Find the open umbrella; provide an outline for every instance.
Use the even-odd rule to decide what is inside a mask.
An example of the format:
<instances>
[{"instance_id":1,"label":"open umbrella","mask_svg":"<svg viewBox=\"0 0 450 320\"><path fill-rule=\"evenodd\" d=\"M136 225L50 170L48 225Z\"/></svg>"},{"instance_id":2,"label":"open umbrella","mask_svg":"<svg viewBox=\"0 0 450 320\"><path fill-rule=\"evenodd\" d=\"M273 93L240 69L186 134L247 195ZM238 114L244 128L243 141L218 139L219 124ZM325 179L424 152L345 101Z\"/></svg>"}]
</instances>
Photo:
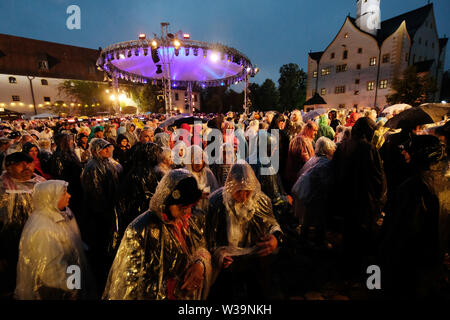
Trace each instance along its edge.
<instances>
[{"instance_id":1,"label":"open umbrella","mask_svg":"<svg viewBox=\"0 0 450 320\"><path fill-rule=\"evenodd\" d=\"M309 112L304 115L303 116L303 121L305 122L309 120L311 120L326 113L327 113L328 109L320 108L322 109L319 109L313 110Z\"/></svg>"},{"instance_id":2,"label":"open umbrella","mask_svg":"<svg viewBox=\"0 0 450 320\"><path fill-rule=\"evenodd\" d=\"M412 106L407 104L397 104L384 108L381 112L381 114L385 116L385 115L392 114L396 111L399 112L412 108Z\"/></svg>"},{"instance_id":3,"label":"open umbrella","mask_svg":"<svg viewBox=\"0 0 450 320\"><path fill-rule=\"evenodd\" d=\"M171 117L160 124L159 127L163 127L174 126L180 127L182 123L193 124L196 122L206 122L206 120L198 117L190 116L179 115Z\"/></svg>"},{"instance_id":4,"label":"open umbrella","mask_svg":"<svg viewBox=\"0 0 450 320\"><path fill-rule=\"evenodd\" d=\"M385 127L395 129L408 127L413 128L418 125L433 123L441 121L444 116L450 114L450 104L424 104L418 107L414 107L403 111L386 122Z\"/></svg>"}]
</instances>

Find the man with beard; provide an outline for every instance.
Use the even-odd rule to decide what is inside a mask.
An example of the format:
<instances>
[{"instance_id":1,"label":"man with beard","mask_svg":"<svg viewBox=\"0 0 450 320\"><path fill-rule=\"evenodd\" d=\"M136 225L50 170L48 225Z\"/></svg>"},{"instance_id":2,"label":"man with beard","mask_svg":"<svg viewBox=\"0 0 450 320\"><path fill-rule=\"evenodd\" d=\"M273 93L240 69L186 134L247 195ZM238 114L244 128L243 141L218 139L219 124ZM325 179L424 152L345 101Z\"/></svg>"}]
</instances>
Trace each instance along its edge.
<instances>
[{"instance_id":1,"label":"man with beard","mask_svg":"<svg viewBox=\"0 0 450 320\"><path fill-rule=\"evenodd\" d=\"M39 182L45 181L45 179L33 173L34 169L33 159L29 156L21 152L16 152L5 157L5 167L6 169L0 177L0 294L10 296L14 290L16 278L16 268L18 256L18 248L22 230L28 218L32 211L31 193L35 184Z\"/></svg>"},{"instance_id":2,"label":"man with beard","mask_svg":"<svg viewBox=\"0 0 450 320\"><path fill-rule=\"evenodd\" d=\"M271 201L262 191L259 183L252 169L247 162L234 164L230 171L224 187L219 189L211 195L206 222L206 237L209 249L213 256L213 279L214 283L210 293L211 300L219 300L232 297L238 300L253 298L267 298L269 294L270 273L269 269L271 254L277 249L281 235L281 230L273 214Z\"/></svg>"}]
</instances>

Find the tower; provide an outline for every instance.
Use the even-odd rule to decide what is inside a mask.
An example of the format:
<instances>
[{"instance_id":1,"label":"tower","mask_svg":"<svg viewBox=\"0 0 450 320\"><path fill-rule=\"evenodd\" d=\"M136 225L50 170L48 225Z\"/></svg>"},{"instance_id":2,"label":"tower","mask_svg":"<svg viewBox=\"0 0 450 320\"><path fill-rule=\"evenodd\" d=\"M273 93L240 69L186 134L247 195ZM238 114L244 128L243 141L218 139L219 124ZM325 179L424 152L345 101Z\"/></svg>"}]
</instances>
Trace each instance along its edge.
<instances>
[{"instance_id":1,"label":"tower","mask_svg":"<svg viewBox=\"0 0 450 320\"><path fill-rule=\"evenodd\" d=\"M356 23L359 28L364 31L371 34L376 35L378 30L381 29L381 23L380 0L357 0L357 8Z\"/></svg>"}]
</instances>

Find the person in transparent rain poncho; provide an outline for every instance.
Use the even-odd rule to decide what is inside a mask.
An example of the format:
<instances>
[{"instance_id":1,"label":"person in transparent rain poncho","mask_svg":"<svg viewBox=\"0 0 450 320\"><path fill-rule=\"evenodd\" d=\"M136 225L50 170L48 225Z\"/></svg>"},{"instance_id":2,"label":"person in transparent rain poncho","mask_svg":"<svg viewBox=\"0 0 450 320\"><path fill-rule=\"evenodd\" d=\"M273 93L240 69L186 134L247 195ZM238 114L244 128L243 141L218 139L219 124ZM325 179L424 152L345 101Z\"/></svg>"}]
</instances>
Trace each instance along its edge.
<instances>
[{"instance_id":1,"label":"person in transparent rain poncho","mask_svg":"<svg viewBox=\"0 0 450 320\"><path fill-rule=\"evenodd\" d=\"M33 159L29 156L21 152L16 152L5 157L5 170L0 177L0 294L3 296L11 296L15 288L16 268L20 237L24 226L32 211L32 193L35 184L46 180L44 178L33 173L34 167Z\"/></svg>"},{"instance_id":2,"label":"person in transparent rain poncho","mask_svg":"<svg viewBox=\"0 0 450 320\"><path fill-rule=\"evenodd\" d=\"M175 169L166 174L160 182L150 202L150 209L138 217L127 227L110 272L102 299L123 300L198 300L207 298L211 274L211 258L206 246L204 235L204 215L192 208L201 196L201 192L198 188L196 180L187 169Z\"/></svg>"},{"instance_id":3,"label":"person in transparent rain poncho","mask_svg":"<svg viewBox=\"0 0 450 320\"><path fill-rule=\"evenodd\" d=\"M211 300L219 300L232 297L234 299L265 298L269 297L269 286L271 254L277 249L282 233L278 223L273 215L271 201L261 190L260 184L249 164L241 160L234 164L229 173L224 187L217 190L210 197L210 202L207 215L206 234L209 249L213 256L214 273L213 278L214 283L211 289L210 296Z\"/></svg>"},{"instance_id":4,"label":"person in transparent rain poncho","mask_svg":"<svg viewBox=\"0 0 450 320\"><path fill-rule=\"evenodd\" d=\"M206 212L208 207L208 196L217 189L219 188L217 180L213 173L209 168L207 164L207 157L205 153L202 148L196 145L191 145L187 150L187 160L191 160L190 162L186 163L186 167L193 175L196 179L198 184L199 189L202 191L202 198L195 207Z\"/></svg>"},{"instance_id":5,"label":"person in transparent rain poncho","mask_svg":"<svg viewBox=\"0 0 450 320\"><path fill-rule=\"evenodd\" d=\"M93 283L83 250L83 246L75 217L68 206L70 195L67 191L68 182L58 180L49 180L35 185L33 195L33 210L32 214L26 223L22 233L19 248L19 257L17 267L17 281L15 293L15 298L23 300L94 299L92 287Z\"/></svg>"}]
</instances>

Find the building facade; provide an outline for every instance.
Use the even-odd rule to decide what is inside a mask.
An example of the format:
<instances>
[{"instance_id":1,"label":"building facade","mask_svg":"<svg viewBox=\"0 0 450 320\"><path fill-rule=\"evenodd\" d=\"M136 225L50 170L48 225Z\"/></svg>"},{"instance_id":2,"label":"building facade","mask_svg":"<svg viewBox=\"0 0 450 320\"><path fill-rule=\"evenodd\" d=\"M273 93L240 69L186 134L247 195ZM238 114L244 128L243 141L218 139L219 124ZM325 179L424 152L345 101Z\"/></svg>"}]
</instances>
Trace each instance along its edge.
<instances>
[{"instance_id":1,"label":"building facade","mask_svg":"<svg viewBox=\"0 0 450 320\"><path fill-rule=\"evenodd\" d=\"M309 53L308 58L307 93L307 99L312 98L316 92L326 101L326 107L345 108L382 107L386 105L386 96L392 94L391 84L394 78L399 78L408 66L414 65L419 72L424 73L435 79L438 85L438 90L433 98L438 101L444 70L447 38L439 38L436 28L433 3L415 10L381 22L380 15L380 0L357 0L357 19L347 16L343 25L334 39L324 51Z\"/></svg>"},{"instance_id":2,"label":"building facade","mask_svg":"<svg viewBox=\"0 0 450 320\"><path fill-rule=\"evenodd\" d=\"M46 107L60 103L67 107L69 112L70 108L84 107L76 100L65 95L59 89L60 85L68 80L79 80L105 83L105 74L97 69L96 62L101 50L91 49L38 40L0 34L0 107L30 115L37 113L49 112ZM182 113L189 113L189 107L185 102L186 91L173 88L172 93L173 107ZM193 92L192 100L196 109L200 109L200 97L198 92ZM135 102L127 97L123 97L127 106L136 106Z\"/></svg>"}]
</instances>

